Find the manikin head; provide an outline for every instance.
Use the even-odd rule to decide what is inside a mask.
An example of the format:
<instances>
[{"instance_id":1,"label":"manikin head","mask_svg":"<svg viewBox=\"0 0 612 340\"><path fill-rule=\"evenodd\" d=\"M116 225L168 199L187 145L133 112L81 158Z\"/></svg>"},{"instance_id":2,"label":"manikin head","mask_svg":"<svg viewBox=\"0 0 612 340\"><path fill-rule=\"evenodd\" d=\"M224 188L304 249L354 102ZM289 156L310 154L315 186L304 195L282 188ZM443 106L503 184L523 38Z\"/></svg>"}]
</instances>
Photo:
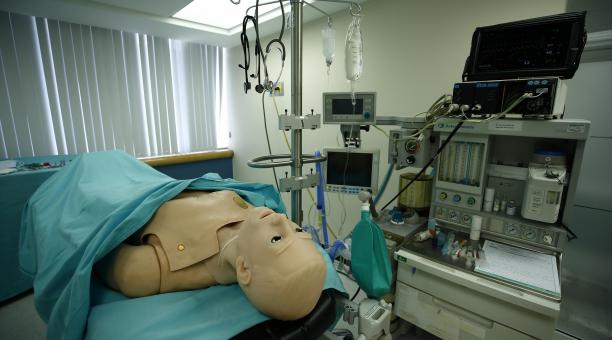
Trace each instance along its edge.
<instances>
[{"instance_id":1,"label":"manikin head","mask_svg":"<svg viewBox=\"0 0 612 340\"><path fill-rule=\"evenodd\" d=\"M326 269L323 257L315 247L309 234L301 231L299 227L288 219L285 215L278 214L267 208L255 208L250 211L247 219L240 230L237 241L238 255L235 262L237 281L249 299L259 310L273 318L281 320L295 320L307 315L315 306L320 296L324 284Z\"/></svg>"}]
</instances>

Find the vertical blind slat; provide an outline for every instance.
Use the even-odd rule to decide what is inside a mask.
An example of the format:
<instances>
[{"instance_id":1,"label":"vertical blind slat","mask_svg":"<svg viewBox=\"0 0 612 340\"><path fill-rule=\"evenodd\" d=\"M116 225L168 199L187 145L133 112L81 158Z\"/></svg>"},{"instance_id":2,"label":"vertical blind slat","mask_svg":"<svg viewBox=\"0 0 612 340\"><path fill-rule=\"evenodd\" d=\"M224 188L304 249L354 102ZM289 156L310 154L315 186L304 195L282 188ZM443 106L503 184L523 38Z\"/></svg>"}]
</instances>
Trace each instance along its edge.
<instances>
[{"instance_id":1,"label":"vertical blind slat","mask_svg":"<svg viewBox=\"0 0 612 340\"><path fill-rule=\"evenodd\" d=\"M87 149L93 151L98 149L96 141L93 122L92 103L91 92L89 86L89 74L86 63L85 48L83 41L83 25L72 24L73 44L75 53L76 69L76 73L78 81L79 90L81 95L81 115L83 123L85 137L87 141Z\"/></svg>"},{"instance_id":2,"label":"vertical blind slat","mask_svg":"<svg viewBox=\"0 0 612 340\"><path fill-rule=\"evenodd\" d=\"M63 40L61 27L59 21L55 20L48 20L47 24L49 31L49 38L52 52L53 63L56 67L55 72L58 96L57 99L61 111L59 115L63 124L63 137L66 142L66 151L69 155L77 153L77 141L74 130L72 119L72 111L69 90L70 89L66 73L65 55L63 47Z\"/></svg>"},{"instance_id":3,"label":"vertical blind slat","mask_svg":"<svg viewBox=\"0 0 612 340\"><path fill-rule=\"evenodd\" d=\"M140 74L138 50L138 38L137 34L131 33L124 33L124 47L126 71L126 81L128 93L130 109L130 121L132 134L131 137L133 143L134 153L137 156L146 156L146 150L145 143L147 143L143 127L142 111L144 110L144 104L142 100L141 93L139 89L141 85L140 78Z\"/></svg>"},{"instance_id":4,"label":"vertical blind slat","mask_svg":"<svg viewBox=\"0 0 612 340\"><path fill-rule=\"evenodd\" d=\"M98 90L99 102L103 127L104 141L105 141L104 150L111 150L117 148L117 140L114 122L114 112L119 111L119 104L116 99L116 86L112 85L116 83L116 73L114 65L114 46L112 42L112 31L106 29L96 28L92 29L95 54L100 54L100 57L96 59L95 67L98 80Z\"/></svg>"},{"instance_id":5,"label":"vertical blind slat","mask_svg":"<svg viewBox=\"0 0 612 340\"><path fill-rule=\"evenodd\" d=\"M67 153L66 139L63 130L63 120L61 114L61 108L60 104L57 80L53 56L53 51L51 46L50 34L47 19L36 19L37 24L39 41L40 44L41 56L47 88L47 94L49 101L49 106L55 139L55 143L58 153L65 154Z\"/></svg>"},{"instance_id":6,"label":"vertical blind slat","mask_svg":"<svg viewBox=\"0 0 612 340\"><path fill-rule=\"evenodd\" d=\"M11 155L20 155L20 150L16 127L14 119L13 104L13 92L10 86L9 70L11 66L10 62L12 57L12 46L11 48L12 36L9 21L9 14L5 12L0 12L0 71L1 75L0 82L0 124L2 124L3 143L6 149L7 158Z\"/></svg>"},{"instance_id":7,"label":"vertical blind slat","mask_svg":"<svg viewBox=\"0 0 612 340\"><path fill-rule=\"evenodd\" d=\"M131 150L129 136L129 101L127 93L126 79L124 59L123 40L122 32L117 31L113 31L112 34L113 39L116 76L115 84L117 89L116 94L119 106L119 110L113 113L113 123L117 130L117 148L130 152Z\"/></svg>"},{"instance_id":8,"label":"vertical blind slat","mask_svg":"<svg viewBox=\"0 0 612 340\"><path fill-rule=\"evenodd\" d=\"M148 154L156 154L155 148L153 147L154 143L154 135L155 127L150 118L150 114L153 110L151 82L150 69L148 53L149 36L144 35L140 42L140 48L142 81L143 85L141 89L145 103L145 108L143 113L143 119L145 120L147 136Z\"/></svg>"},{"instance_id":9,"label":"vertical blind slat","mask_svg":"<svg viewBox=\"0 0 612 340\"><path fill-rule=\"evenodd\" d=\"M66 78L66 92L68 95L68 100L70 107L70 119L73 131L77 153L88 152L88 143L86 139L86 134L83 116L83 111L81 99L82 96L77 71L77 61L75 55L75 51L73 29L73 24L69 24L60 22L60 31L62 35L62 47L64 58Z\"/></svg>"},{"instance_id":10,"label":"vertical blind slat","mask_svg":"<svg viewBox=\"0 0 612 340\"><path fill-rule=\"evenodd\" d=\"M4 57L5 73L10 93L9 99L12 109L12 115L16 138L19 148L19 156L31 156L33 148L30 137L30 132L27 120L25 99L22 92L23 88L21 76L19 59L17 47L15 42L14 19L19 16L11 14L7 18L6 23L3 23L1 31L8 35L7 39L2 39L2 50L5 52Z\"/></svg>"},{"instance_id":11,"label":"vertical blind slat","mask_svg":"<svg viewBox=\"0 0 612 340\"><path fill-rule=\"evenodd\" d=\"M82 35L85 63L85 67L88 73L88 86L90 98L91 118L91 127L94 134L95 146L96 150L107 150L104 133L104 123L102 119L102 114L99 95L99 89L97 75L95 53L93 41L92 27L82 26Z\"/></svg>"},{"instance_id":12,"label":"vertical blind slat","mask_svg":"<svg viewBox=\"0 0 612 340\"><path fill-rule=\"evenodd\" d=\"M173 104L174 103L172 74L171 63L171 43L169 39L165 39L163 42L164 54L165 59L164 62L164 89L165 103L167 111L168 127L168 137L171 142L169 149L169 153L173 154L178 152L176 128L177 128L175 108Z\"/></svg>"},{"instance_id":13,"label":"vertical blind slat","mask_svg":"<svg viewBox=\"0 0 612 340\"><path fill-rule=\"evenodd\" d=\"M159 128L160 123L159 114L160 107L159 102L159 91L157 77L158 77L157 66L158 61L156 51L156 39L153 37L150 38L148 48L149 46L150 69L151 77L152 97L153 109L150 113L151 120L153 123L155 134L154 138L155 148L156 152L161 152L162 148L161 145L162 143Z\"/></svg>"}]
</instances>

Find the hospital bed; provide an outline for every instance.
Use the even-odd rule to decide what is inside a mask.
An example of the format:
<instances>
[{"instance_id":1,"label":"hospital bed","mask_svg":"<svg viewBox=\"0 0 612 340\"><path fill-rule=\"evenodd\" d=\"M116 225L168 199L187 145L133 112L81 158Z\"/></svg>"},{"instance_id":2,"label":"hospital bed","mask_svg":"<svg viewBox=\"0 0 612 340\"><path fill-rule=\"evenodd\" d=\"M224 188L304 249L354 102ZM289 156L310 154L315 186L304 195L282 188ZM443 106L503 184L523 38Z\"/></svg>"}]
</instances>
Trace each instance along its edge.
<instances>
[{"instance_id":1,"label":"hospital bed","mask_svg":"<svg viewBox=\"0 0 612 340\"><path fill-rule=\"evenodd\" d=\"M103 285L92 270L93 264L142 226L161 203L175 196L185 189L200 190L234 190L254 205L265 205L277 211L284 211L284 207L277 192L269 185L224 180L214 174L191 180L175 180L156 171L122 152L83 154L43 184L30 199L24 212L20 246L20 264L22 269L34 277L35 302L38 312L48 324L48 338L78 339L167 338L281 338L313 338L330 327L336 319L335 294L344 293L344 288L327 257L327 276L324 290L316 307L310 314L299 320L288 322L271 320L252 306L237 285L215 286L207 289L163 294L134 299L130 299Z\"/></svg>"}]
</instances>

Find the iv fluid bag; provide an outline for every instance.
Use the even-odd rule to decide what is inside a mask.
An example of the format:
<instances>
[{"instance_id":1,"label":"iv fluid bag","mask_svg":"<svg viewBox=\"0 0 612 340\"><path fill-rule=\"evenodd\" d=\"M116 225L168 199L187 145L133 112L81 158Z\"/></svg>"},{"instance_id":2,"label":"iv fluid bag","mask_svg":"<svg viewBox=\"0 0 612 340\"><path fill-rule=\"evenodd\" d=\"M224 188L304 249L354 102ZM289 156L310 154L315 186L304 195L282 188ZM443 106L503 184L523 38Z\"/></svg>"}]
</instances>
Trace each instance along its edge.
<instances>
[{"instance_id":1,"label":"iv fluid bag","mask_svg":"<svg viewBox=\"0 0 612 340\"><path fill-rule=\"evenodd\" d=\"M323 55L325 59L326 64L328 67L332 64L335 53L335 31L332 27L328 26L321 31L323 40L322 39L323 47Z\"/></svg>"},{"instance_id":2,"label":"iv fluid bag","mask_svg":"<svg viewBox=\"0 0 612 340\"><path fill-rule=\"evenodd\" d=\"M362 45L363 45L360 27L360 16L353 16L352 22L349 26L346 38L345 51L345 63L346 79L352 82L358 80L361 76L363 68L363 54Z\"/></svg>"}]
</instances>

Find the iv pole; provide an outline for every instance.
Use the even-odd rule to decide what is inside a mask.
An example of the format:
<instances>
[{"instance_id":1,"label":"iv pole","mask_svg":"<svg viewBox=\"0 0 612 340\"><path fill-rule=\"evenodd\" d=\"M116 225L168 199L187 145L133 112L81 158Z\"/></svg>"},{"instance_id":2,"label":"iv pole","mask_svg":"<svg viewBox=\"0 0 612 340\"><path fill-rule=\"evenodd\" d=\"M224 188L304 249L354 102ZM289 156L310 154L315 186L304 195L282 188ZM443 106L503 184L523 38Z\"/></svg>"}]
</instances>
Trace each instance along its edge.
<instances>
[{"instance_id":1,"label":"iv pole","mask_svg":"<svg viewBox=\"0 0 612 340\"><path fill-rule=\"evenodd\" d=\"M302 52L303 42L302 38L303 16L302 0L289 0L291 7L291 11L293 26L291 44L291 116L281 116L279 120L279 128L283 130L291 130L291 155L271 155L254 158L246 163L251 167L258 168L268 168L286 166L291 166L291 177L280 179L279 183L280 191L291 191L291 220L300 226L303 219L302 206L302 189L310 187L314 187L318 184L319 174L302 174L302 168L304 164L321 162L326 160L325 156L306 155L302 154L302 129L315 129L320 127L320 114L302 116ZM284 159L283 161L273 161Z\"/></svg>"},{"instance_id":2,"label":"iv pole","mask_svg":"<svg viewBox=\"0 0 612 340\"><path fill-rule=\"evenodd\" d=\"M302 6L300 0L291 0L291 11L293 18L293 24L291 46L291 102L292 114L296 116L301 116L302 110L302 28L303 21ZM302 130L291 130L291 176L302 177ZM302 189L291 190L291 219L295 224L301 225L302 219Z\"/></svg>"},{"instance_id":3,"label":"iv pole","mask_svg":"<svg viewBox=\"0 0 612 340\"><path fill-rule=\"evenodd\" d=\"M291 44L291 116L280 116L279 128L286 130L291 130L291 155L272 155L257 157L247 162L248 166L255 168L270 168L284 166L291 166L291 177L279 180L280 191L291 191L291 220L299 226L303 222L302 201L302 189L310 187L315 187L320 179L318 173L303 175L302 168L304 164L321 162L327 160L325 156L306 155L302 154L302 129L316 129L320 127L320 114L314 115L302 116L302 80L303 22L303 3L330 17L327 13L303 0L289 0L291 7L291 11L293 26ZM359 13L362 9L359 4L349 0L319 0L327 2L350 3L350 11L354 16L353 7L354 5ZM276 3L276 1L272 1L261 5ZM282 161L273 162L280 159L289 159Z\"/></svg>"}]
</instances>

